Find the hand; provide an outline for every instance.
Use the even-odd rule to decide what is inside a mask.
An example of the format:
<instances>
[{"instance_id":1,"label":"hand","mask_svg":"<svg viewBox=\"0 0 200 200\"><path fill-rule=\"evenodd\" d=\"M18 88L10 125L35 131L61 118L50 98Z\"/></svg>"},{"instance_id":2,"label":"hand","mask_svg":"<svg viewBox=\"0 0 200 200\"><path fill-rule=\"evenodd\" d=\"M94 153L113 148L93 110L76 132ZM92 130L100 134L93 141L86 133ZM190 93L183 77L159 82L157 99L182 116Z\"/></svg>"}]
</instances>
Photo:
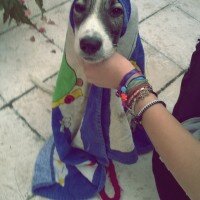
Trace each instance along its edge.
<instances>
[{"instance_id":1,"label":"hand","mask_svg":"<svg viewBox=\"0 0 200 200\"><path fill-rule=\"evenodd\" d=\"M118 88L121 81L125 74L126 74L134 68L130 61L118 53L114 53L110 58L104 61L97 63L89 63L82 59L80 59L80 63L83 68L84 68L84 72L88 81L89 82L97 86L105 88L113 88L117 89Z\"/></svg>"}]
</instances>

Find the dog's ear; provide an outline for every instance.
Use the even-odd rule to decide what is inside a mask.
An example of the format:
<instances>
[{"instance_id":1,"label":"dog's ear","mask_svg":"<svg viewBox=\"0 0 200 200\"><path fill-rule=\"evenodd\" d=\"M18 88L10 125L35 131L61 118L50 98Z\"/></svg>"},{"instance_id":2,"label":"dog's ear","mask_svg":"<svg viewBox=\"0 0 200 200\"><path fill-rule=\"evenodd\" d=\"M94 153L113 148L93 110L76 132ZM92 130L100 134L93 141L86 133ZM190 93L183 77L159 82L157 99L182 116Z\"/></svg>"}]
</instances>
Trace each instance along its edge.
<instances>
[{"instance_id":1,"label":"dog's ear","mask_svg":"<svg viewBox=\"0 0 200 200\"><path fill-rule=\"evenodd\" d=\"M73 31L74 31L75 26L73 16L73 12L74 6L77 0L74 0L71 6L69 17L70 19L70 23L72 27Z\"/></svg>"},{"instance_id":2,"label":"dog's ear","mask_svg":"<svg viewBox=\"0 0 200 200\"><path fill-rule=\"evenodd\" d=\"M124 18L122 30L121 37L125 34L127 26L128 23L131 15L131 5L130 0L120 0L118 1L122 4L124 11Z\"/></svg>"}]
</instances>

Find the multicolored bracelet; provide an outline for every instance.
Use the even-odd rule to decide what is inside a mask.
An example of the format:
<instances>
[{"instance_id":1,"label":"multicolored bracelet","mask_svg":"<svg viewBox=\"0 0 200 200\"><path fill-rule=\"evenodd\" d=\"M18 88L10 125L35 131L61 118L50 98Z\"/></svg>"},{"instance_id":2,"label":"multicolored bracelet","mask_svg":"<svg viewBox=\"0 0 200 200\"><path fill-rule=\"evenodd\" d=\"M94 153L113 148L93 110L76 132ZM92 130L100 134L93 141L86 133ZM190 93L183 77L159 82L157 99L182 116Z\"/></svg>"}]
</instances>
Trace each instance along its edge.
<instances>
[{"instance_id":1,"label":"multicolored bracelet","mask_svg":"<svg viewBox=\"0 0 200 200\"><path fill-rule=\"evenodd\" d=\"M132 81L135 77L135 76L139 77L140 76L142 77L143 76L141 72L142 71L136 70L138 69L134 69L132 70L123 77L122 81L121 81L118 89L116 93L116 96L121 98L122 102L122 104L124 107L128 98L128 86L127 84Z\"/></svg>"},{"instance_id":2,"label":"multicolored bracelet","mask_svg":"<svg viewBox=\"0 0 200 200\"><path fill-rule=\"evenodd\" d=\"M156 104L162 104L166 106L164 102L159 100L155 100L151 102L150 102L146 105L136 114L134 112L136 103L148 96L151 93L155 94L156 97L158 95L153 91L152 87L148 82L148 81L144 75L138 70L134 69L124 76L116 93L116 96L121 98L122 102L122 104L133 117L132 121L137 124L141 122L144 112L152 106Z\"/></svg>"},{"instance_id":3,"label":"multicolored bracelet","mask_svg":"<svg viewBox=\"0 0 200 200\"><path fill-rule=\"evenodd\" d=\"M135 105L135 103L136 103L141 100L142 100L146 97L151 93L154 93L152 87L150 85L146 85L142 86L141 84L140 88L138 88L134 93L133 91L132 96L131 94L129 98L128 96L127 105L130 108L134 107L133 104Z\"/></svg>"},{"instance_id":4,"label":"multicolored bracelet","mask_svg":"<svg viewBox=\"0 0 200 200\"><path fill-rule=\"evenodd\" d=\"M124 76L120 83L119 87L122 88L120 87L124 86L131 77L136 74L142 75L141 71L137 70L138 69L134 69L132 70Z\"/></svg>"},{"instance_id":5,"label":"multicolored bracelet","mask_svg":"<svg viewBox=\"0 0 200 200\"><path fill-rule=\"evenodd\" d=\"M148 82L148 81L144 75L138 70L134 69L124 76L124 77L120 83L120 85L116 93L116 96L121 98L122 104L123 107L127 108L131 108L133 103L134 103L144 98L149 95L150 92L154 93L152 88Z\"/></svg>"}]
</instances>

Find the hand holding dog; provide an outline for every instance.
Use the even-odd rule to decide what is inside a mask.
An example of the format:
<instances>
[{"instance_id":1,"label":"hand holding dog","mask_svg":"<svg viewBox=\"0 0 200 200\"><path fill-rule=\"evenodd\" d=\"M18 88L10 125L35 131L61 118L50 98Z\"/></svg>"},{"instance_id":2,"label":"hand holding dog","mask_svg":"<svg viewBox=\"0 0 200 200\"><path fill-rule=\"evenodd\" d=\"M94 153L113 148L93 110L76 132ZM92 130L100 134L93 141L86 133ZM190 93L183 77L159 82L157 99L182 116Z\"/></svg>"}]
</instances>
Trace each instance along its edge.
<instances>
[{"instance_id":1,"label":"hand holding dog","mask_svg":"<svg viewBox=\"0 0 200 200\"><path fill-rule=\"evenodd\" d=\"M80 63L83 67L84 68L84 72L88 81L89 82L97 86L107 88L113 88L117 89L120 83L120 82L124 76L126 74L133 69L133 65L124 57L118 53L114 53L110 58L101 62L97 63L89 63L82 59L80 59Z\"/></svg>"}]
</instances>

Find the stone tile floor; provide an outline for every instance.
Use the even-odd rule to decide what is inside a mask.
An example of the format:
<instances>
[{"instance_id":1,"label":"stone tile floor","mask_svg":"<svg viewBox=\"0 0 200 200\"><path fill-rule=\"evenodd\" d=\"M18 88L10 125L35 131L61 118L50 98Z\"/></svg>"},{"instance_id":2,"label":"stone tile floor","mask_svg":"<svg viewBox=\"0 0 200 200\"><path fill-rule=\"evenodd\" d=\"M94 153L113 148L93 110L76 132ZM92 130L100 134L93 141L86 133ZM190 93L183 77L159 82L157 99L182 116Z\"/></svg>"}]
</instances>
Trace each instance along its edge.
<instances>
[{"instance_id":1,"label":"stone tile floor","mask_svg":"<svg viewBox=\"0 0 200 200\"><path fill-rule=\"evenodd\" d=\"M68 21L67 16L69 11L70 1L58 0L60 1L44 0L44 4L47 11L46 17L54 21L56 25L47 25L40 17L38 8L33 7L32 14L33 21L39 26L44 26L47 33L41 34L25 25L17 27L13 21L10 26L2 23L2 14L0 11L0 164L0 200L18 200L31 199L38 200L43 198L33 196L30 190L34 164L37 154L47 138L51 135L50 118L50 108L51 96L34 87L29 78L29 73L50 84L55 85L56 75L60 64ZM146 55L146 75L160 96L167 104L171 112L178 96L182 76L190 61L191 54L194 50L197 39L200 37L200 0L135 0L139 10L140 31ZM159 199L157 195L151 169L151 153L140 158L137 164L131 166L127 166L116 164L117 168L117 172L120 178L120 184L123 189L123 200L142 200L146 199L151 200ZM28 5L33 5L33 0L27 0ZM34 43L29 40L33 36L36 38ZM46 42L53 39L54 42Z\"/></svg>"}]
</instances>

